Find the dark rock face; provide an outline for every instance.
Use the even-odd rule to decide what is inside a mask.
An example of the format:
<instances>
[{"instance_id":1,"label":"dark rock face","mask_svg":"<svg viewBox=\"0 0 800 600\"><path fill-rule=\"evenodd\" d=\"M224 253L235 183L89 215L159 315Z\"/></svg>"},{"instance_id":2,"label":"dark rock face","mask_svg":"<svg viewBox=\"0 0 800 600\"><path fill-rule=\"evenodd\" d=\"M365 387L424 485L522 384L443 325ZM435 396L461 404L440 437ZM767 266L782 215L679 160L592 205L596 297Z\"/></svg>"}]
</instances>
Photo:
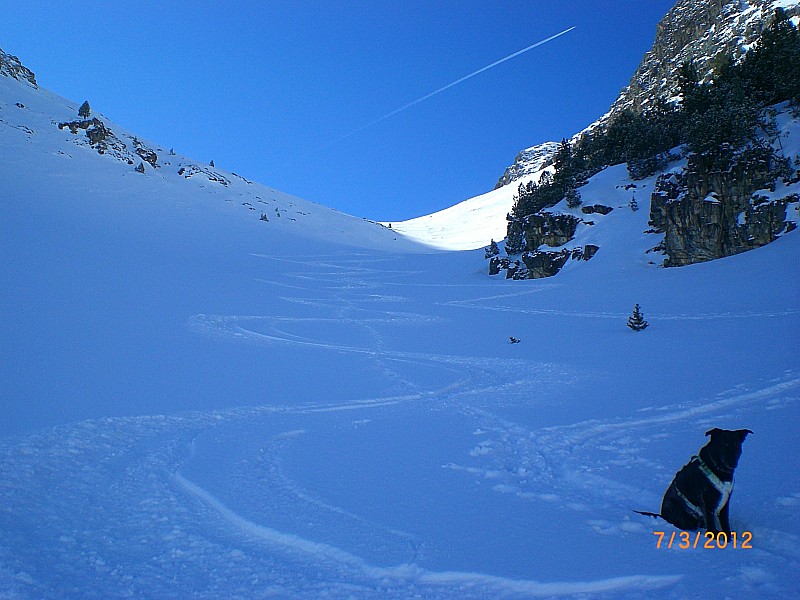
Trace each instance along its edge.
<instances>
[{"instance_id":1,"label":"dark rock face","mask_svg":"<svg viewBox=\"0 0 800 600\"><path fill-rule=\"evenodd\" d=\"M86 134L93 146L98 145L110 137L111 133L102 122L97 119L92 119L92 125L86 130Z\"/></svg>"},{"instance_id":2,"label":"dark rock face","mask_svg":"<svg viewBox=\"0 0 800 600\"><path fill-rule=\"evenodd\" d=\"M572 215L560 213L539 212L528 216L524 220L522 226L527 250L534 251L542 245L553 247L563 246L573 238L578 225L581 221Z\"/></svg>"},{"instance_id":3,"label":"dark rock face","mask_svg":"<svg viewBox=\"0 0 800 600\"><path fill-rule=\"evenodd\" d=\"M24 66L17 57L6 53L0 48L0 75L10 77L19 81L26 82L33 86L34 88L38 88L34 73Z\"/></svg>"},{"instance_id":4,"label":"dark rock face","mask_svg":"<svg viewBox=\"0 0 800 600\"><path fill-rule=\"evenodd\" d=\"M509 234L505 247L508 254L522 253L521 260L515 260L505 256L491 256L489 263L489 275L495 275L505 270L507 279L533 279L554 276L568 260L590 260L600 247L591 245L569 249L563 247L573 239L578 226L582 220L570 214L541 211L527 216L522 220L509 220ZM561 249L557 250L541 249L542 246Z\"/></svg>"},{"instance_id":5,"label":"dark rock face","mask_svg":"<svg viewBox=\"0 0 800 600\"><path fill-rule=\"evenodd\" d=\"M526 267L527 271L527 278L532 279L550 277L556 275L571 256L570 251L565 249L557 252L536 250L532 252L523 253L522 260Z\"/></svg>"},{"instance_id":6,"label":"dark rock face","mask_svg":"<svg viewBox=\"0 0 800 600\"><path fill-rule=\"evenodd\" d=\"M770 201L754 192L775 185L774 165L768 160L753 160L722 153L712 159L701 155L690 155L686 170L676 173L664 173L658 179L651 200L650 224L664 234L663 251L668 255L663 266L679 266L721 258L756 248L772 242L781 234L794 228L787 222L786 206L797 199L794 195L778 200Z\"/></svg>"},{"instance_id":7,"label":"dark rock face","mask_svg":"<svg viewBox=\"0 0 800 600\"><path fill-rule=\"evenodd\" d=\"M135 151L137 155L150 164L155 168L158 166L157 163L158 157L156 153L152 150L141 147L137 147Z\"/></svg>"},{"instance_id":8,"label":"dark rock face","mask_svg":"<svg viewBox=\"0 0 800 600\"><path fill-rule=\"evenodd\" d=\"M156 152L146 147L142 143L138 138L134 138L134 142L135 150L136 154L145 161L149 163L154 168L158 167L157 163L158 159Z\"/></svg>"},{"instance_id":9,"label":"dark rock face","mask_svg":"<svg viewBox=\"0 0 800 600\"><path fill-rule=\"evenodd\" d=\"M506 271L506 278L518 280L527 278L527 271L524 266L519 260L515 260L508 265Z\"/></svg>"},{"instance_id":10,"label":"dark rock face","mask_svg":"<svg viewBox=\"0 0 800 600\"><path fill-rule=\"evenodd\" d=\"M565 248L557 251L541 250L527 251L523 253L520 260L513 260L507 257L499 256L493 256L489 262L489 275L496 275L505 270L507 279L537 279L556 275L568 260L581 260L588 261L598 252L599 246L588 244L571 250Z\"/></svg>"},{"instance_id":11,"label":"dark rock face","mask_svg":"<svg viewBox=\"0 0 800 600\"><path fill-rule=\"evenodd\" d=\"M72 134L77 134L79 129L85 130L91 145L95 146L100 144L113 135L109 129L97 117L93 119L59 123L58 128L61 129L68 128ZM99 147L98 149L102 155L103 152Z\"/></svg>"},{"instance_id":12,"label":"dark rock face","mask_svg":"<svg viewBox=\"0 0 800 600\"><path fill-rule=\"evenodd\" d=\"M99 119L95 117L91 119L59 123L57 128L61 129L68 128L72 134L77 134L79 130L85 130L90 146L100 154L108 154L119 160L131 165L134 164L133 157L124 143L114 135L112 131Z\"/></svg>"},{"instance_id":13,"label":"dark rock face","mask_svg":"<svg viewBox=\"0 0 800 600\"><path fill-rule=\"evenodd\" d=\"M58 124L58 128L63 130L65 127L69 129L72 134L77 134L79 129L88 130L88 128L96 123L102 124L97 118L90 120L83 120L68 122L63 122Z\"/></svg>"},{"instance_id":14,"label":"dark rock face","mask_svg":"<svg viewBox=\"0 0 800 600\"><path fill-rule=\"evenodd\" d=\"M489 275L493 276L499 274L502 269L507 269L510 263L510 259L506 257L493 256L490 260L489 265Z\"/></svg>"},{"instance_id":15,"label":"dark rock face","mask_svg":"<svg viewBox=\"0 0 800 600\"><path fill-rule=\"evenodd\" d=\"M581 207L581 211L585 214L591 214L598 213L604 215L609 214L614 208L599 204L594 205Z\"/></svg>"},{"instance_id":16,"label":"dark rock face","mask_svg":"<svg viewBox=\"0 0 800 600\"><path fill-rule=\"evenodd\" d=\"M586 246L575 248L571 250L563 249L557 251L539 250L523 253L521 259L524 266L519 265L517 269L507 271L509 278L518 279L535 279L555 276L569 260L582 260L587 261L591 259L600 248L595 245L587 244Z\"/></svg>"},{"instance_id":17,"label":"dark rock face","mask_svg":"<svg viewBox=\"0 0 800 600\"><path fill-rule=\"evenodd\" d=\"M587 261L591 259L597 252L599 250L599 246L591 244L587 244L581 248L579 247L572 250L571 257L574 260L582 260Z\"/></svg>"}]
</instances>

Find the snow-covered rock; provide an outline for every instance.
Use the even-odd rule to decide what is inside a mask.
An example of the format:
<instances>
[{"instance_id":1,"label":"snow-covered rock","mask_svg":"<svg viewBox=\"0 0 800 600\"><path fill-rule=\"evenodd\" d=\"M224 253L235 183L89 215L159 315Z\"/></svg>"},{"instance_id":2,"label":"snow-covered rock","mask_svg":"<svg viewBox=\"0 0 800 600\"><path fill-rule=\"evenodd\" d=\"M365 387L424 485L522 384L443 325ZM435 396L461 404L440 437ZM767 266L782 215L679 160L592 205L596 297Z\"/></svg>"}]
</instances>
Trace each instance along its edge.
<instances>
[{"instance_id":1,"label":"snow-covered rock","mask_svg":"<svg viewBox=\"0 0 800 600\"><path fill-rule=\"evenodd\" d=\"M22 64L18 57L7 53L0 48L0 76L12 77L18 81L26 83L34 88L38 87L37 86L34 73Z\"/></svg>"}]
</instances>

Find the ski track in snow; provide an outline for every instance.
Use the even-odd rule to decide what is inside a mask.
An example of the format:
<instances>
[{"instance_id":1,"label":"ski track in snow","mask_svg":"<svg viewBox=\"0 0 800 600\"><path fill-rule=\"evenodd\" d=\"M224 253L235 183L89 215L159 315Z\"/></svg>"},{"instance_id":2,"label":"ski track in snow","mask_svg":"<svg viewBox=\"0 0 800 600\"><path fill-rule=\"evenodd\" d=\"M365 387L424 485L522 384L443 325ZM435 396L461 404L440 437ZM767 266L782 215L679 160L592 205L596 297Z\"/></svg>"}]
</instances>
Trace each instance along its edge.
<instances>
[{"instance_id":1,"label":"ski track in snow","mask_svg":"<svg viewBox=\"0 0 800 600\"><path fill-rule=\"evenodd\" d=\"M525 291L514 294L493 295L473 299L449 301L442 304L446 306L456 306L502 312L508 312L529 315L542 315L598 319L608 319L619 320L625 318L631 313L590 311L564 310L526 307L517 305L487 304L487 301L505 298L519 300L520 296L543 291L543 287L533 290ZM654 320L680 320L743 319L759 317L771 318L792 316L800 314L800 309L789 308L779 311L716 312L712 313L673 314L648 313L648 318Z\"/></svg>"},{"instance_id":2,"label":"ski track in snow","mask_svg":"<svg viewBox=\"0 0 800 600\"><path fill-rule=\"evenodd\" d=\"M233 598L248 598L274 594L281 597L314 597L323 592L333 597L407 597L416 593L426 597L539 597L649 590L671 585L680 577L635 575L588 582L535 582L467 572L432 572L412 563L380 568L335 547L271 529L243 518L202 488L180 474L179 465L188 457L192 437L221 423L285 411L279 407L180 416L106 419L57 428L2 447L3 482L0 486L4 506L15 506L14 514L3 515L3 521L13 517L18 527L3 527L9 533L0 552L0 592L4 597L81 598L137 597L141 588L158 597L186 596L212 598L223 592ZM25 533L17 521L36 521L33 533L41 538L32 550L30 539L16 539ZM20 568L41 562L47 573L28 572ZM353 407L319 407L324 410L345 410ZM28 547L28 555L12 550Z\"/></svg>"},{"instance_id":3,"label":"ski track in snow","mask_svg":"<svg viewBox=\"0 0 800 600\"><path fill-rule=\"evenodd\" d=\"M405 302L406 295L376 293L389 287L419 285L392 281L417 274L410 271L386 272L384 262L373 269L363 255L293 260L303 273L286 280L257 282L298 292L284 300L330 311L326 317L293 317L277 315L194 315L188 325L198 333L256 344L275 344L362 356L374 362L386 378L399 382L408 393L337 403L258 407L157 417L110 418L79 423L28 436L3 440L0 446L0 524L5 536L0 548L0 596L7 598L99 598L138 597L144 589L153 597L249 598L256 597L383 597L470 598L647 595L651 590L671 588L683 580L680 574L656 575L636 574L593 581L540 582L470 572L429 570L415 563L414 535L388 529L302 489L277 470L275 482L288 496L316 511L363 522L409 543L408 561L392 566L376 566L361 557L333 545L278 530L249 519L180 472L191 456L194 439L222 424L241 423L271 415L305 415L431 405L479 421L476 446L441 467L490 482L497 494L512 494L521 500L573 510L585 527L605 535L648 534L653 526L631 518L629 509L655 507L660 499L615 477L615 468L662 468L642 449L665 437L664 425L696 426L753 403L795 402L800 394L800 371L756 389L728 391L709 401L650 408L625 419L580 421L564 426L532 428L510 420L475 400L510 390L530 390L577 376L559 365L392 349L377 325L434 322L433 315L382 309L381 304ZM621 318L617 313L523 310L489 304L488 299L515 298L541 289L444 302L445 306L594 318ZM797 540L786 532L759 530L760 551L792 564L800 559ZM396 368L400 363L446 371L448 381L429 389ZM361 340L352 346L311 334L306 325L343 328L355 334L334 337ZM662 319L740 318L748 315L661 315ZM270 452L273 466L278 466L282 450L277 444ZM760 572L731 572L730 577L760 577ZM798 314L791 311L761 312L759 316ZM621 500L633 498L642 506L620 506ZM311 433L285 432L285 439Z\"/></svg>"}]
</instances>

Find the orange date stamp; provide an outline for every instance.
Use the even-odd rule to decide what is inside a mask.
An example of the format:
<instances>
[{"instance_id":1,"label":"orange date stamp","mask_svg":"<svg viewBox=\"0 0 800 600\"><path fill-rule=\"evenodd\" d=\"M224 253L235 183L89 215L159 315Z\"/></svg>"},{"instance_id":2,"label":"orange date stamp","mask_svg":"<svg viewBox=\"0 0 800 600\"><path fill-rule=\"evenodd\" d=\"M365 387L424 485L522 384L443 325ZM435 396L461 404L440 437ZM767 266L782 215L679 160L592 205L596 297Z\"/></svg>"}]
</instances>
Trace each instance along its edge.
<instances>
[{"instance_id":1,"label":"orange date stamp","mask_svg":"<svg viewBox=\"0 0 800 600\"><path fill-rule=\"evenodd\" d=\"M653 535L657 536L656 549L665 548L670 549L674 547L680 549L700 548L705 549L722 549L730 547L736 549L752 549L753 534L749 531L728 533L724 532L697 532L693 533L685 531L667 533L663 531L654 531Z\"/></svg>"}]
</instances>

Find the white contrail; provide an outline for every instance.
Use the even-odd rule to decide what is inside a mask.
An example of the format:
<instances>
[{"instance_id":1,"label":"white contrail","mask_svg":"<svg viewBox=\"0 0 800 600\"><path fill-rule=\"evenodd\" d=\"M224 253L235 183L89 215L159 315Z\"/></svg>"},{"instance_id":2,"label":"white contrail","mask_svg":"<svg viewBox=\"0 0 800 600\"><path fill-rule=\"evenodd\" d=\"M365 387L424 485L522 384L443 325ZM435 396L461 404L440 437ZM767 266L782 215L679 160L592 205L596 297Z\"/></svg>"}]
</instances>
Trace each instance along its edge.
<instances>
[{"instance_id":1,"label":"white contrail","mask_svg":"<svg viewBox=\"0 0 800 600\"><path fill-rule=\"evenodd\" d=\"M563 31L539 41L477 70L396 109L334 140L322 147L326 148L363 131L396 115L475 76L516 57L533 49L549 42L575 29L575 27L571 27Z\"/></svg>"},{"instance_id":2,"label":"white contrail","mask_svg":"<svg viewBox=\"0 0 800 600\"><path fill-rule=\"evenodd\" d=\"M367 124L357 131L360 131L383 121L405 110L430 98L467 80L496 66L557 38L573 30L576 27L571 27L561 32L535 43L479 69L452 82L393 111Z\"/></svg>"}]
</instances>

